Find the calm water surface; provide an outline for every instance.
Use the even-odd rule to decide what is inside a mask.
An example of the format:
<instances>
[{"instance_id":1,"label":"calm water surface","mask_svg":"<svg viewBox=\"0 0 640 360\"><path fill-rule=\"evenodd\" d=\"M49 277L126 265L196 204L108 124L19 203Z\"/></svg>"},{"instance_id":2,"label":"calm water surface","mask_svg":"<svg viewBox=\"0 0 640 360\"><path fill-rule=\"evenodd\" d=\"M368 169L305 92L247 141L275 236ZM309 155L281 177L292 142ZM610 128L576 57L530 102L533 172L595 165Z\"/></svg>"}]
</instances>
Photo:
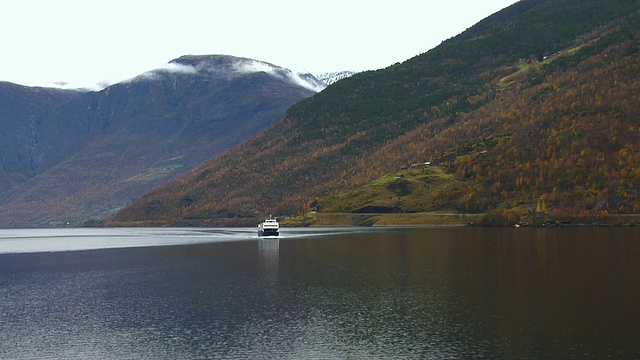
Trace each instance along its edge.
<instances>
[{"instance_id":1,"label":"calm water surface","mask_svg":"<svg viewBox=\"0 0 640 360\"><path fill-rule=\"evenodd\" d=\"M471 358L536 359L617 359L640 358L640 228L541 229L415 228L367 229L284 229L279 239L258 240L253 229L84 229L0 230L0 359L338 359L361 358L467 359Z\"/></svg>"}]
</instances>

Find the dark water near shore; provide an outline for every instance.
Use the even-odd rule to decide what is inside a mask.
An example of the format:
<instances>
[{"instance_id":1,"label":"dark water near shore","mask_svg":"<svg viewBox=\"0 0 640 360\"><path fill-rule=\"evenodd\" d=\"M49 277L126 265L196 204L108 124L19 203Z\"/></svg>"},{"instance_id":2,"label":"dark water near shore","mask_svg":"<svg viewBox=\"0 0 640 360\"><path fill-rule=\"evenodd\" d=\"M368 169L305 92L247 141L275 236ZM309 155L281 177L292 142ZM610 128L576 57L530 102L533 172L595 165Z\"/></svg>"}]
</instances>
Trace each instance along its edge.
<instances>
[{"instance_id":1,"label":"dark water near shore","mask_svg":"<svg viewBox=\"0 0 640 360\"><path fill-rule=\"evenodd\" d=\"M126 229L0 230L0 359L307 359L390 358L439 359L499 358L510 359L565 359L640 358L640 230L636 228L532 228L510 229L445 228L331 229L284 229L279 239L258 240L253 229Z\"/></svg>"}]
</instances>

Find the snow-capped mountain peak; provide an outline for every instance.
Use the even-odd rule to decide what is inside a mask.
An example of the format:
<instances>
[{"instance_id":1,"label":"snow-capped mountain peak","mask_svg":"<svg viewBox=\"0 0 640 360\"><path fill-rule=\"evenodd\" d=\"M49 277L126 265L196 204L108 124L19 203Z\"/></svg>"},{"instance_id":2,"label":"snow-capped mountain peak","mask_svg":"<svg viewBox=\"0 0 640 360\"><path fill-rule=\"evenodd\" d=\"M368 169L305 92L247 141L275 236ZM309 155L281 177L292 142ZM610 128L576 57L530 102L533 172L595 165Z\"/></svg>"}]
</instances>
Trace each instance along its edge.
<instances>
[{"instance_id":1,"label":"snow-capped mountain peak","mask_svg":"<svg viewBox=\"0 0 640 360\"><path fill-rule=\"evenodd\" d=\"M192 74L217 78L232 78L254 73L264 73L280 79L316 92L323 90L327 85L308 73L303 73L295 72L285 68L261 61L245 58L223 55L190 55L178 58L159 68L149 71L135 79L144 79L155 78L167 73Z\"/></svg>"}]
</instances>

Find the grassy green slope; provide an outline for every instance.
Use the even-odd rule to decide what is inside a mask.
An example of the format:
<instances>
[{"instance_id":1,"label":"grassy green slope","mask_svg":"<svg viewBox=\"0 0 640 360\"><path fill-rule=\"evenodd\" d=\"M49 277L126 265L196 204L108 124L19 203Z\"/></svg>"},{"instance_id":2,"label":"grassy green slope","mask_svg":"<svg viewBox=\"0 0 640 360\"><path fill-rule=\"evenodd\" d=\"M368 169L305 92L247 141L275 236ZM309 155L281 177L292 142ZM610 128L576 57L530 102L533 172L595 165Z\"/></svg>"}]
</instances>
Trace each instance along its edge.
<instances>
[{"instance_id":1,"label":"grassy green slope","mask_svg":"<svg viewBox=\"0 0 640 360\"><path fill-rule=\"evenodd\" d=\"M344 192L334 196L321 199L312 205L317 211L339 213L411 213L446 209L460 195L461 185L452 175L444 172L441 167L420 165L412 168L400 170L382 177L370 183L349 191Z\"/></svg>"}]
</instances>

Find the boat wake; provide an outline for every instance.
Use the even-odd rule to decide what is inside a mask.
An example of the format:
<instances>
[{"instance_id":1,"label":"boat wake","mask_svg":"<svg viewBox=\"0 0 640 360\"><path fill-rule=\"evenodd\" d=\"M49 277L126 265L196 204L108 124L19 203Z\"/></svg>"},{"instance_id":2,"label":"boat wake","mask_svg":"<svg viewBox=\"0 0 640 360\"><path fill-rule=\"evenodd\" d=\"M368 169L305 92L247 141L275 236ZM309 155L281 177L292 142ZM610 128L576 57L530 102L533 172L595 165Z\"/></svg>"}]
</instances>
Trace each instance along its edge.
<instances>
[{"instance_id":1,"label":"boat wake","mask_svg":"<svg viewBox=\"0 0 640 360\"><path fill-rule=\"evenodd\" d=\"M58 228L54 229L0 229L0 254L54 252L78 251L104 249L163 246L190 245L213 243L245 241L254 241L259 238L254 229L250 228ZM285 228L276 236L269 236L265 238L288 240L332 235L341 233L359 231L354 228Z\"/></svg>"}]
</instances>

